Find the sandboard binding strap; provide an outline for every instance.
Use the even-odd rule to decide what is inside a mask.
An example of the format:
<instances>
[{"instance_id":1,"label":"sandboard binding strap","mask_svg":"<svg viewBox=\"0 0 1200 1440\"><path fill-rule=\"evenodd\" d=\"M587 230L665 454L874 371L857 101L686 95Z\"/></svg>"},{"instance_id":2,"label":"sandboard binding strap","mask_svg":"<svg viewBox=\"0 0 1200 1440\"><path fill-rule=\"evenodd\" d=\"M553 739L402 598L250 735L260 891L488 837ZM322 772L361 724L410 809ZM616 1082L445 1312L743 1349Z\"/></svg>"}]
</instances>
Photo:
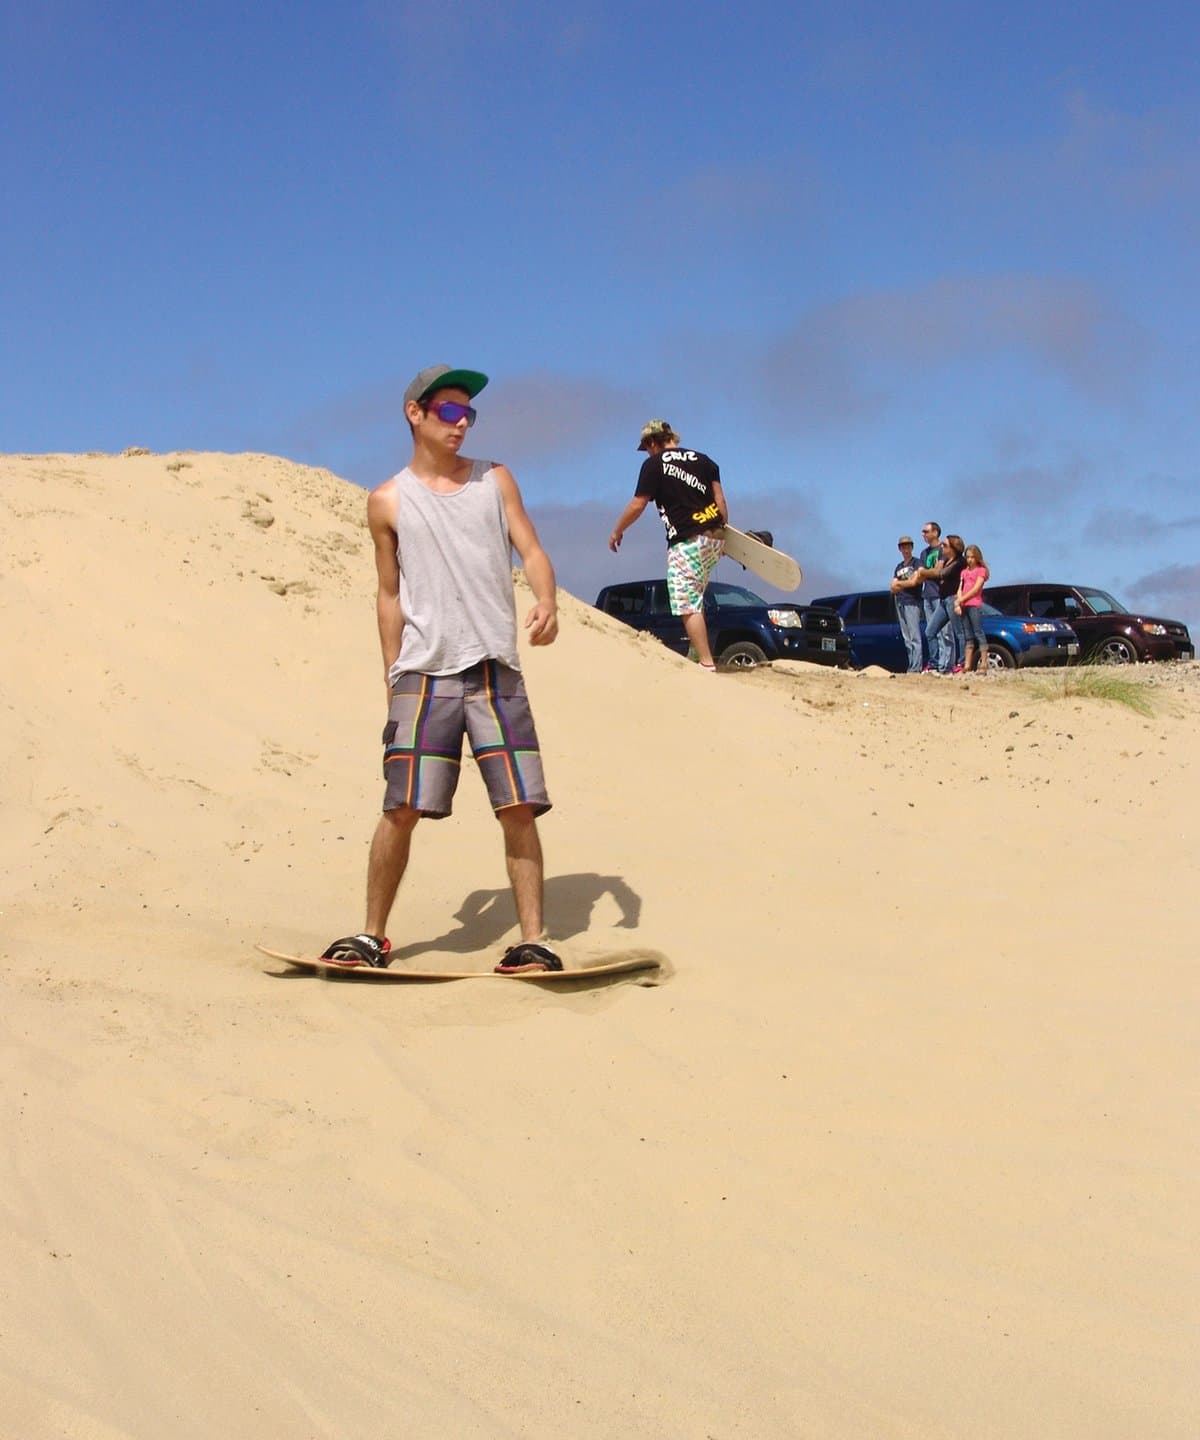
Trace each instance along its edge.
<instances>
[{"instance_id":1,"label":"sandboard binding strap","mask_svg":"<svg viewBox=\"0 0 1200 1440\"><path fill-rule=\"evenodd\" d=\"M390 963L390 943L388 939L362 933L336 940L323 952L322 959L348 965L363 965L379 969L387 968Z\"/></svg>"},{"instance_id":2,"label":"sandboard binding strap","mask_svg":"<svg viewBox=\"0 0 1200 1440\"><path fill-rule=\"evenodd\" d=\"M507 948L495 969L499 973L520 973L526 971L563 971L563 965L559 956L544 944L533 942L525 942Z\"/></svg>"}]
</instances>

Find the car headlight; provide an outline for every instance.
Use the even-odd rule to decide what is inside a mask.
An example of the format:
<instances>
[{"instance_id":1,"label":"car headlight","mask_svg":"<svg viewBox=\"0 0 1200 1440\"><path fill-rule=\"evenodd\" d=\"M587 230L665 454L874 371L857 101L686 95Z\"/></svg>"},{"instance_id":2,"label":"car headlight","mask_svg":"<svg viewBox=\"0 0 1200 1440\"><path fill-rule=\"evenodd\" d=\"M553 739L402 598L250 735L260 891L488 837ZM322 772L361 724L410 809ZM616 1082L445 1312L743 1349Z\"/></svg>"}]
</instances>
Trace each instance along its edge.
<instances>
[{"instance_id":1,"label":"car headlight","mask_svg":"<svg viewBox=\"0 0 1200 1440\"><path fill-rule=\"evenodd\" d=\"M1154 623L1142 622L1140 627L1144 633L1157 636L1165 636L1168 632L1166 626Z\"/></svg>"},{"instance_id":2,"label":"car headlight","mask_svg":"<svg viewBox=\"0 0 1200 1440\"><path fill-rule=\"evenodd\" d=\"M1048 622L1027 622L1023 624L1022 629L1025 633L1053 633L1060 628L1056 623Z\"/></svg>"},{"instance_id":3,"label":"car headlight","mask_svg":"<svg viewBox=\"0 0 1200 1440\"><path fill-rule=\"evenodd\" d=\"M768 610L768 617L773 625L779 628L802 628L803 622L801 615L796 610L772 608Z\"/></svg>"}]
</instances>

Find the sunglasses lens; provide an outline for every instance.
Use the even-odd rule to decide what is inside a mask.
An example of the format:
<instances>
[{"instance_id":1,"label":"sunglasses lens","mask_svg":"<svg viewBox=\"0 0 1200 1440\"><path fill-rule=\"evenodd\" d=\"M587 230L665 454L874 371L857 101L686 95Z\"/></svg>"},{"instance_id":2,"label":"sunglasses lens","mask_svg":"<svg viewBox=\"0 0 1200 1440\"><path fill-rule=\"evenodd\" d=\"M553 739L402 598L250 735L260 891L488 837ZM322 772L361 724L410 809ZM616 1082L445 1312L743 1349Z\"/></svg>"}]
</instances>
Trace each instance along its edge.
<instances>
[{"instance_id":1,"label":"sunglasses lens","mask_svg":"<svg viewBox=\"0 0 1200 1440\"><path fill-rule=\"evenodd\" d=\"M473 407L457 402L442 402L432 407L436 416L445 423L456 424L465 417L469 427L474 424L476 413Z\"/></svg>"}]
</instances>

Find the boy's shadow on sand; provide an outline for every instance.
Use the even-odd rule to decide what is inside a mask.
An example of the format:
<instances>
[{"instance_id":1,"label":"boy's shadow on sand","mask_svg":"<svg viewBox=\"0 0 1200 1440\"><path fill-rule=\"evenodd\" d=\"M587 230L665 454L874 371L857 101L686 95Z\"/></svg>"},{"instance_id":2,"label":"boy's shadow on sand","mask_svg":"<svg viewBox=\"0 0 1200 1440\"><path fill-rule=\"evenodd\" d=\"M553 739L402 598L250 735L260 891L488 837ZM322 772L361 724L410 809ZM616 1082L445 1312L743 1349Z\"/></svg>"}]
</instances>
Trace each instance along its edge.
<instances>
[{"instance_id":1,"label":"boy's shadow on sand","mask_svg":"<svg viewBox=\"0 0 1200 1440\"><path fill-rule=\"evenodd\" d=\"M641 899L621 877L592 874L554 876L545 881L545 910L551 932L556 940L567 940L589 929L593 907L606 895L611 895L621 912L619 928L636 929L640 915ZM394 957L404 959L429 950L444 950L460 954L491 948L513 926L515 918L511 889L505 887L497 890L475 890L466 897L455 916L460 925L441 936L394 949Z\"/></svg>"}]
</instances>

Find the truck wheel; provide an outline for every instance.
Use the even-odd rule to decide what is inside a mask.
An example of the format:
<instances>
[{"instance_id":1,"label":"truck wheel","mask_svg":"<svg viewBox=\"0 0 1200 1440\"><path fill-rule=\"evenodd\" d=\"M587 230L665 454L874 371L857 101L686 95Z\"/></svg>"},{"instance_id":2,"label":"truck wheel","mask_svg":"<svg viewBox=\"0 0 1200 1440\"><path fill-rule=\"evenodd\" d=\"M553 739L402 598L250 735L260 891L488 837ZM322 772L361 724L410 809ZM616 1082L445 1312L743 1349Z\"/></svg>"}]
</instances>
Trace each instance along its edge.
<instances>
[{"instance_id":1,"label":"truck wheel","mask_svg":"<svg viewBox=\"0 0 1200 1440\"><path fill-rule=\"evenodd\" d=\"M988 670L1016 669L1016 662L1012 651L1005 646L994 642L988 642Z\"/></svg>"},{"instance_id":2,"label":"truck wheel","mask_svg":"<svg viewBox=\"0 0 1200 1440\"><path fill-rule=\"evenodd\" d=\"M725 649L719 656L719 663L724 668L751 668L767 662L767 655L760 647L750 642L737 642Z\"/></svg>"}]
</instances>

